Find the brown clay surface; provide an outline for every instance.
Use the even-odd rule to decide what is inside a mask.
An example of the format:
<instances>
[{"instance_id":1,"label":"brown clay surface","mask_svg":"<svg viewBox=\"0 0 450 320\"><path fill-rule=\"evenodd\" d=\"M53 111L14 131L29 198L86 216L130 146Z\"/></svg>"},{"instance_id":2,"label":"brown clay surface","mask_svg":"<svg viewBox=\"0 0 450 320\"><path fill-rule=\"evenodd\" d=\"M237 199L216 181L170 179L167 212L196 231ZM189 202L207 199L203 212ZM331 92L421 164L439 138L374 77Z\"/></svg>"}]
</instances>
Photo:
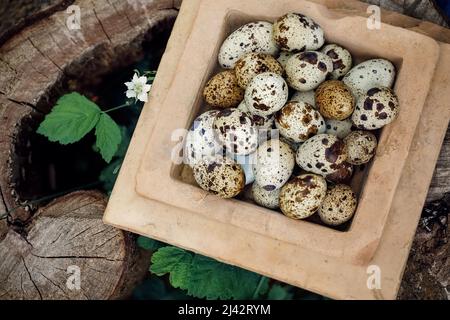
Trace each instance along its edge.
<instances>
[{"instance_id":1,"label":"brown clay surface","mask_svg":"<svg viewBox=\"0 0 450 320\"><path fill-rule=\"evenodd\" d=\"M266 236L273 230L274 215L265 217L264 230L244 230L236 226L243 221L251 224L252 218L247 210L236 211L231 205L227 220L208 219L201 213L188 213L184 210L141 197L130 186L134 185L143 154L142 146L155 129L154 119L162 115L158 102L167 99L168 89L176 80L177 66L174 62L180 60L197 13L196 1L191 1L183 6L152 92L152 96L143 113L104 219L108 223L189 249L275 278L335 298L382 298L393 299L396 295L426 193L448 121L449 112L445 105L446 97L442 94L448 86L448 75L442 72L450 67L450 47L442 44L438 70L434 76L432 89L429 93L423 114L419 122L396 189L380 242L368 244L356 261L346 261L322 252L307 249ZM367 267L371 265L378 265L382 271L382 288L378 290L367 290ZM162 155L166 150L159 150L155 147L153 151ZM200 193L197 199L200 203L205 199ZM251 206L244 204L244 208L252 211ZM285 225L288 234L290 226ZM181 184L174 180L173 184ZM205 234L209 235L206 241Z\"/></svg>"}]
</instances>

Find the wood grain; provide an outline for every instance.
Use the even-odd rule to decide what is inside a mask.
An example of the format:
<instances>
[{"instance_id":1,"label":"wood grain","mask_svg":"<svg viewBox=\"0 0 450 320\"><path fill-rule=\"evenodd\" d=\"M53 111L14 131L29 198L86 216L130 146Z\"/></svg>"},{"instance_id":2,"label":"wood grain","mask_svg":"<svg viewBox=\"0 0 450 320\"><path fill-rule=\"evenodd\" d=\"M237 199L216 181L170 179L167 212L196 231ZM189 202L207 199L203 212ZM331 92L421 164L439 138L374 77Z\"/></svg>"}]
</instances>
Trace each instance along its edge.
<instances>
[{"instance_id":1,"label":"wood grain","mask_svg":"<svg viewBox=\"0 0 450 320\"><path fill-rule=\"evenodd\" d=\"M112 227L103 224L101 218L106 205L106 197L100 193L80 191L58 199L38 211L32 223L21 234L11 228L0 243L0 299L106 299L122 297L128 295L139 280L147 265L143 263L144 253L138 253L134 243L127 238L131 236ZM71 267L79 268L81 277L80 290L66 286L70 273Z\"/></svg>"},{"instance_id":2,"label":"wood grain","mask_svg":"<svg viewBox=\"0 0 450 320\"><path fill-rule=\"evenodd\" d=\"M81 30L69 30L66 25L67 14L64 10L56 12L47 18L36 22L17 33L0 47L0 215L8 214L8 219L0 219L0 299L110 299L127 297L132 287L146 274L149 261L136 247L134 236L121 230L104 225L102 219L106 203L105 197L99 193L84 191L55 199L49 206L41 207L24 200L20 187L31 184L29 177L35 173L29 137L34 134L38 124L52 107L56 99L71 88L63 86L70 79L95 78L137 61L143 57L143 43L159 35L162 30L170 30L177 13L173 8L173 1L140 0L135 3L119 0L79 0L74 2L81 10ZM82 270L82 291L69 291L65 285L67 278L66 270L68 265L78 265ZM40 4L50 4L56 1L44 1ZM35 188L38 195L39 184Z\"/></svg>"}]
</instances>

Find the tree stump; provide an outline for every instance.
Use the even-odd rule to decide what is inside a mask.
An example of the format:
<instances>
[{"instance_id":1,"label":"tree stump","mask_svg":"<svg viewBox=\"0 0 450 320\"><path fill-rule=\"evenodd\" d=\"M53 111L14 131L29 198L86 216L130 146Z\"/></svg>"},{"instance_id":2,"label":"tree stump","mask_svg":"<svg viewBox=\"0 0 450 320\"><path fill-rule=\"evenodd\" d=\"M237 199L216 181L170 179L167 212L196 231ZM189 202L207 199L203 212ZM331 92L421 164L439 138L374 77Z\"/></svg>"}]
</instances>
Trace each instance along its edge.
<instances>
[{"instance_id":1,"label":"tree stump","mask_svg":"<svg viewBox=\"0 0 450 320\"><path fill-rule=\"evenodd\" d=\"M58 198L42 208L28 201L38 194L45 194L46 189L39 182L49 179L33 164L33 155L36 151L30 143L37 125L61 94L77 88L76 80L82 78L94 86L102 76L142 57L142 43L149 43L173 24L181 0L76 0L48 0L44 1L22 0L7 0L1 8L0 47L0 214L10 211L8 218L0 221L0 299L106 299L126 297L135 281L145 275L148 259L136 247L130 234L102 225L101 218L106 200L99 192L81 191ZM400 298L445 298L445 280L447 276L449 249L441 240L449 237L434 229L430 234L419 227L400 291ZM446 26L448 22L436 9L431 0L364 0L369 3ZM429 200L437 199L450 190L450 130L447 135L430 190ZM69 30L66 23L69 16L64 10L69 4L79 5L81 15L81 30ZM80 267L81 290L71 290L67 285L69 266Z\"/></svg>"},{"instance_id":2,"label":"tree stump","mask_svg":"<svg viewBox=\"0 0 450 320\"><path fill-rule=\"evenodd\" d=\"M446 217L441 217L444 221L443 226L436 223L430 226L428 231L421 223L418 227L399 292L398 299L441 299L446 300L450 299L450 243L449 239L450 229L448 222L448 211ZM379 5L384 8L425 20L447 27L449 26L448 18L442 14L432 0L362 0L368 3ZM427 202L435 201L444 197L446 193L450 194L450 128L446 136L440 155L427 198ZM450 195L440 205L447 211L445 201L448 202L447 207L450 207Z\"/></svg>"},{"instance_id":3,"label":"tree stump","mask_svg":"<svg viewBox=\"0 0 450 320\"><path fill-rule=\"evenodd\" d=\"M111 72L133 64L144 57L144 46L149 46L162 52L178 11L173 8L173 0L139 0L131 1L111 0L43 1L19 0L10 2L10 9L21 8L20 3L35 8L31 11L33 19L20 14L15 24L2 24L0 31L0 41L5 41L0 50L0 218L7 212L7 218L0 221L0 299L115 299L127 297L137 281L145 276L150 262L148 255L137 249L133 235L102 224L102 217L106 202L105 196L96 191L80 191L57 198L47 205L36 204L32 200L49 194L55 182L55 169L50 162L52 155L41 156L46 152L33 145L36 140L36 127L62 94L85 87L95 87ZM64 10L70 3L80 8L80 29L70 29L66 23L73 13ZM73 290L67 285L67 281L76 268L80 270L81 290ZM49 16L23 28L23 24L46 15ZM15 14L0 10L0 17L5 18ZM79 153L92 152L88 146ZM14 32L14 37L6 40Z\"/></svg>"},{"instance_id":4,"label":"tree stump","mask_svg":"<svg viewBox=\"0 0 450 320\"><path fill-rule=\"evenodd\" d=\"M98 192L88 192L80 191L57 199L48 205L39 209L30 223L19 233L13 227L0 239L0 299L93 299L120 298L128 295L147 270L148 263L144 263L149 257L136 249L132 235L106 225L102 223L102 217L106 204L106 197ZM79 278L72 281L71 275Z\"/></svg>"},{"instance_id":5,"label":"tree stump","mask_svg":"<svg viewBox=\"0 0 450 320\"><path fill-rule=\"evenodd\" d=\"M433 0L361 0L363 1L372 4L378 5L386 9L393 11L399 12L403 14L444 26L448 27L448 19L440 12L439 7L435 4Z\"/></svg>"}]
</instances>

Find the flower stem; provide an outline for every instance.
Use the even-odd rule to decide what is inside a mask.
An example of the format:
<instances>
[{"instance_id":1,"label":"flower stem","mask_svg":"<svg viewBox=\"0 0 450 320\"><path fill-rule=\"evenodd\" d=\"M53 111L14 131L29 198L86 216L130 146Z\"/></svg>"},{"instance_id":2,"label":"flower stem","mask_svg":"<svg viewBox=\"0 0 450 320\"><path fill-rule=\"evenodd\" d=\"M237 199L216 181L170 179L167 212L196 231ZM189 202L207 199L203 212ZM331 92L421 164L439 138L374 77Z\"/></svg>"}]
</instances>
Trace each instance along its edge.
<instances>
[{"instance_id":1,"label":"flower stem","mask_svg":"<svg viewBox=\"0 0 450 320\"><path fill-rule=\"evenodd\" d=\"M127 102L128 103L123 104L113 108L108 109L103 111L103 113L107 113L120 109L130 106L131 104Z\"/></svg>"}]
</instances>

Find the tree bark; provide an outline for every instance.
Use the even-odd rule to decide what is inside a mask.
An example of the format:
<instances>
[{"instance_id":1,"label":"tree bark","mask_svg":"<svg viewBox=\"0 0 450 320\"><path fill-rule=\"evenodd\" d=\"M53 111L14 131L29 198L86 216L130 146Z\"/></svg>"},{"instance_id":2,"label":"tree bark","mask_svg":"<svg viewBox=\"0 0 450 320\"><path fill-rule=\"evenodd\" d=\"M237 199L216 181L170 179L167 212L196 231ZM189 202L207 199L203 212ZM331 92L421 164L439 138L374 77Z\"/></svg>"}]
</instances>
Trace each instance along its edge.
<instances>
[{"instance_id":1,"label":"tree bark","mask_svg":"<svg viewBox=\"0 0 450 320\"><path fill-rule=\"evenodd\" d=\"M98 192L82 191L60 197L44 207L28 201L30 195L24 196L25 186L39 194L40 184L35 183L49 178L38 174L33 159L33 147L30 142L38 124L62 94L77 89L78 79L93 85L104 75L134 63L144 56L143 44L148 44L170 30L177 14L172 1L140 0L134 1L108 0L78 0L72 3L80 7L81 19L81 30L69 30L66 23L69 14L62 10L25 28L4 43L0 50L0 218L8 212L7 219L0 219L0 299L114 299L127 297L137 281L148 273L149 256L137 249L132 234L102 224L102 217L106 202L105 197ZM81 271L81 290L71 290L66 284L71 272L66 269L73 265ZM73 1L40 1L44 7L36 8L37 12L46 12L59 3L67 5ZM7 29L0 28L0 34L4 37L22 27L19 16L18 26L6 25ZM38 3L34 1L18 0L22 3ZM9 15L3 11L3 17Z\"/></svg>"},{"instance_id":2,"label":"tree bark","mask_svg":"<svg viewBox=\"0 0 450 320\"><path fill-rule=\"evenodd\" d=\"M56 11L65 8L75 0L42 0L38 1L32 0L2 0L0 6L0 21L2 21L0 29L0 45L4 43L8 38L17 33L23 28L33 22L48 16Z\"/></svg>"},{"instance_id":3,"label":"tree bark","mask_svg":"<svg viewBox=\"0 0 450 320\"><path fill-rule=\"evenodd\" d=\"M418 227L400 288L398 298L403 300L418 299L439 299L446 300L450 299L449 281L450 277L450 243L449 239L450 229L448 222L448 211L446 217L440 217L444 221L443 226L436 222L430 226L431 230L427 230L422 224L424 217ZM438 11L433 1L425 0L362 0L365 2L375 4L391 10L448 27L448 19ZM450 192L450 128L444 142L429 191L426 202L434 201L443 198L445 194ZM446 211L447 206L444 200L441 204L442 210ZM450 202L450 197L446 197L446 201Z\"/></svg>"},{"instance_id":4,"label":"tree bark","mask_svg":"<svg viewBox=\"0 0 450 320\"><path fill-rule=\"evenodd\" d=\"M410 16L435 23L444 26L448 26L448 19L440 12L438 8L432 0L361 0L363 1L372 4L378 5L386 9L402 13L406 15Z\"/></svg>"}]
</instances>

